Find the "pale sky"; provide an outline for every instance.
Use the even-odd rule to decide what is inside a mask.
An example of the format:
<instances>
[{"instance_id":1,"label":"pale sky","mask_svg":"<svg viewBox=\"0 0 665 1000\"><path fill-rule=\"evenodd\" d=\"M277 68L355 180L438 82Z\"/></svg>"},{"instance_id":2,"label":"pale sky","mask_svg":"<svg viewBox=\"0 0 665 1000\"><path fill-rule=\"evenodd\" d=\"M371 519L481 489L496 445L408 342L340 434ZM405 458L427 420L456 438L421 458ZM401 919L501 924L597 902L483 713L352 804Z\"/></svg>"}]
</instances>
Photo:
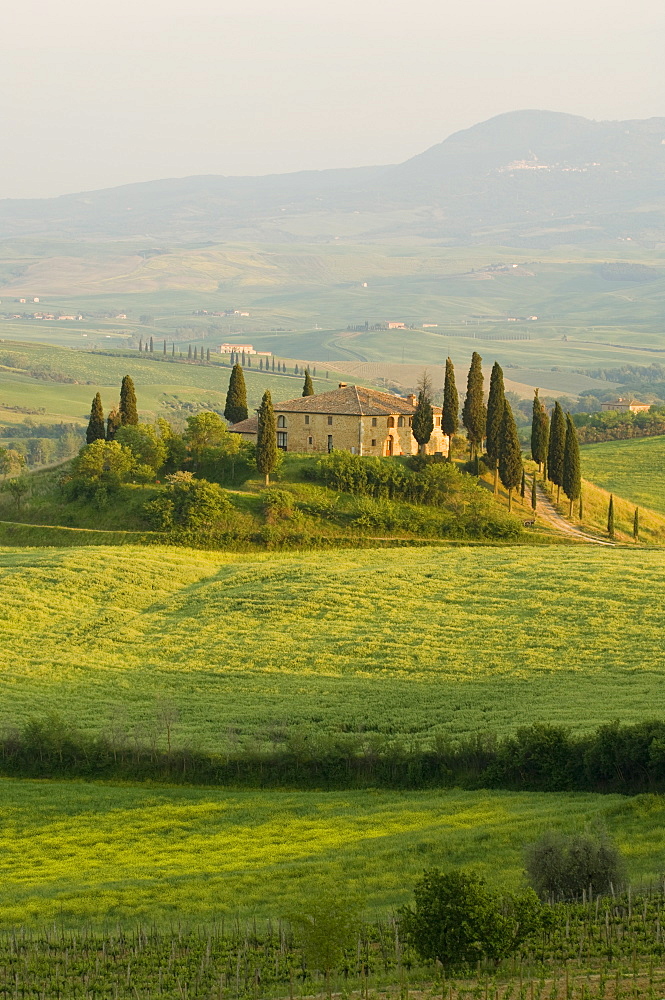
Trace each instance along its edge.
<instances>
[{"instance_id":1,"label":"pale sky","mask_svg":"<svg viewBox=\"0 0 665 1000\"><path fill-rule=\"evenodd\" d=\"M444 139L450 133L506 111L529 108L563 111L601 120L665 116L665 5L659 0L439 0L278 0L192 0L188 3L167 0L8 0L4 10L0 82L0 119L3 151L0 157L0 198L48 196L158 178L203 174L258 174L399 162Z\"/></svg>"}]
</instances>

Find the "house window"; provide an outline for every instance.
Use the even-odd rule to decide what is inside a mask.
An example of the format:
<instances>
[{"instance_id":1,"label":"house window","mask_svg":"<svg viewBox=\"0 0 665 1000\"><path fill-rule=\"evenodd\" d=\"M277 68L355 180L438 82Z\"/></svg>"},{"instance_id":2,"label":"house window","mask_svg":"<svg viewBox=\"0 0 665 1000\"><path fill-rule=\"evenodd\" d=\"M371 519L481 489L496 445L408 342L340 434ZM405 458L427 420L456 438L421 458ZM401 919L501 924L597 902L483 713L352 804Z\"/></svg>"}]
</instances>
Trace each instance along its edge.
<instances>
[{"instance_id":1,"label":"house window","mask_svg":"<svg viewBox=\"0 0 665 1000\"><path fill-rule=\"evenodd\" d=\"M395 424L395 420L393 416L389 416L387 423L388 428L394 428Z\"/></svg>"},{"instance_id":2,"label":"house window","mask_svg":"<svg viewBox=\"0 0 665 1000\"><path fill-rule=\"evenodd\" d=\"M372 447L376 447L376 439L372 439L371 441L371 445Z\"/></svg>"},{"instance_id":3,"label":"house window","mask_svg":"<svg viewBox=\"0 0 665 1000\"><path fill-rule=\"evenodd\" d=\"M304 421L305 425L309 425L310 421L310 418L308 414L306 415L305 416Z\"/></svg>"},{"instance_id":4,"label":"house window","mask_svg":"<svg viewBox=\"0 0 665 1000\"><path fill-rule=\"evenodd\" d=\"M327 422L330 427L333 423L333 418L332 416L328 416L327 421Z\"/></svg>"},{"instance_id":5,"label":"house window","mask_svg":"<svg viewBox=\"0 0 665 1000\"><path fill-rule=\"evenodd\" d=\"M285 417L280 415L277 420L277 426L280 427L286 427L286 422Z\"/></svg>"},{"instance_id":6,"label":"house window","mask_svg":"<svg viewBox=\"0 0 665 1000\"><path fill-rule=\"evenodd\" d=\"M283 431L277 431L277 447L283 450L287 450L287 433Z\"/></svg>"},{"instance_id":7,"label":"house window","mask_svg":"<svg viewBox=\"0 0 665 1000\"><path fill-rule=\"evenodd\" d=\"M308 437L308 444L311 445L313 444L313 439L310 435L310 437Z\"/></svg>"},{"instance_id":8,"label":"house window","mask_svg":"<svg viewBox=\"0 0 665 1000\"><path fill-rule=\"evenodd\" d=\"M378 418L374 417L372 419L372 427L376 427L377 425L377 419Z\"/></svg>"},{"instance_id":9,"label":"house window","mask_svg":"<svg viewBox=\"0 0 665 1000\"><path fill-rule=\"evenodd\" d=\"M438 417L435 418L435 422L437 426L440 426L441 424L441 417L436 416Z\"/></svg>"},{"instance_id":10,"label":"house window","mask_svg":"<svg viewBox=\"0 0 665 1000\"><path fill-rule=\"evenodd\" d=\"M398 419L398 427L403 427L404 425L404 417L402 416L401 415Z\"/></svg>"}]
</instances>

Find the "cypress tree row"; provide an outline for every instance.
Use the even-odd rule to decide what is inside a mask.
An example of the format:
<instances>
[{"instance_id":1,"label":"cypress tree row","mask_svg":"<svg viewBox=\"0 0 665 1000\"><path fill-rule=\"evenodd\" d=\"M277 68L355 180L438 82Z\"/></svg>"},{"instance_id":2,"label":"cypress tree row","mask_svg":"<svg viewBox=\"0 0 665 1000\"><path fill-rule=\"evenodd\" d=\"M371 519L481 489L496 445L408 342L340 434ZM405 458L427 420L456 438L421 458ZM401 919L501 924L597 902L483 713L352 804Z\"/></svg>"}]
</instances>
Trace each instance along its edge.
<instances>
[{"instance_id":1,"label":"cypress tree row","mask_svg":"<svg viewBox=\"0 0 665 1000\"><path fill-rule=\"evenodd\" d=\"M243 371L240 365L236 363L233 367L231 372L225 405L224 416L232 425L248 418L247 397L246 388Z\"/></svg>"},{"instance_id":2,"label":"cypress tree row","mask_svg":"<svg viewBox=\"0 0 665 1000\"><path fill-rule=\"evenodd\" d=\"M489 394L487 409L486 436L486 450L494 472L494 494L498 496L498 483L499 477L498 466L503 412L506 404L503 371L496 361L491 371Z\"/></svg>"},{"instance_id":3,"label":"cypress tree row","mask_svg":"<svg viewBox=\"0 0 665 1000\"><path fill-rule=\"evenodd\" d=\"M512 491L520 485L522 473L522 461L521 448L516 426L511 407L506 400L503 413L500 437L499 466L499 475L504 488L507 489L509 502L508 509L512 511Z\"/></svg>"},{"instance_id":4,"label":"cypress tree row","mask_svg":"<svg viewBox=\"0 0 665 1000\"><path fill-rule=\"evenodd\" d=\"M532 459L538 463L539 467L539 471L543 472L543 467L547 457L549 430L549 420L547 412L538 395L539 391L536 388L533 403L531 437L531 449Z\"/></svg>"},{"instance_id":5,"label":"cypress tree row","mask_svg":"<svg viewBox=\"0 0 665 1000\"><path fill-rule=\"evenodd\" d=\"M639 541L639 508L635 508L633 523L633 537L635 541Z\"/></svg>"},{"instance_id":6,"label":"cypress tree row","mask_svg":"<svg viewBox=\"0 0 665 1000\"><path fill-rule=\"evenodd\" d=\"M560 498L560 491L563 481L566 429L566 423L562 409L558 401L555 404L550 427L547 467L549 479L557 486L557 504Z\"/></svg>"},{"instance_id":7,"label":"cypress tree row","mask_svg":"<svg viewBox=\"0 0 665 1000\"><path fill-rule=\"evenodd\" d=\"M116 433L121 425L119 410L114 406L109 413L107 420L106 431L106 440L111 441L115 439Z\"/></svg>"},{"instance_id":8,"label":"cypress tree row","mask_svg":"<svg viewBox=\"0 0 665 1000\"><path fill-rule=\"evenodd\" d=\"M274 469L277 463L276 421L271 399L271 391L265 390L258 412L258 427L256 451L256 463L258 471L265 476L265 485L268 486L270 482L270 474Z\"/></svg>"},{"instance_id":9,"label":"cypress tree row","mask_svg":"<svg viewBox=\"0 0 665 1000\"><path fill-rule=\"evenodd\" d=\"M608 534L611 539L614 539L615 535L614 506L613 496L611 493L609 502L607 528Z\"/></svg>"},{"instance_id":10,"label":"cypress tree row","mask_svg":"<svg viewBox=\"0 0 665 1000\"><path fill-rule=\"evenodd\" d=\"M486 416L483 393L482 359L478 353L473 351L467 382L467 391L462 414L463 423L467 431L471 459L478 458L478 452L481 445L486 425Z\"/></svg>"},{"instance_id":11,"label":"cypress tree row","mask_svg":"<svg viewBox=\"0 0 665 1000\"><path fill-rule=\"evenodd\" d=\"M129 375L125 375L122 380L120 394L120 421L122 425L137 425L139 421L138 416L137 404L134 384L132 379Z\"/></svg>"},{"instance_id":12,"label":"cypress tree row","mask_svg":"<svg viewBox=\"0 0 665 1000\"><path fill-rule=\"evenodd\" d=\"M562 483L564 492L570 501L569 514L572 518L573 504L581 495L581 479L579 446L576 428L569 413L566 416L566 429Z\"/></svg>"},{"instance_id":13,"label":"cypress tree row","mask_svg":"<svg viewBox=\"0 0 665 1000\"><path fill-rule=\"evenodd\" d=\"M459 400L456 386L454 364L449 356L446 360L444 382L442 416L442 430L449 438L448 461L451 461L453 438L458 429L459 421Z\"/></svg>"},{"instance_id":14,"label":"cypress tree row","mask_svg":"<svg viewBox=\"0 0 665 1000\"><path fill-rule=\"evenodd\" d=\"M100 393L97 393L94 397L92 403L89 422L86 432L86 443L90 444L96 440L101 440L105 439L105 428L103 408Z\"/></svg>"},{"instance_id":15,"label":"cypress tree row","mask_svg":"<svg viewBox=\"0 0 665 1000\"><path fill-rule=\"evenodd\" d=\"M315 394L311 376L308 367L305 373L305 377L302 394L303 397L307 396L311 396Z\"/></svg>"},{"instance_id":16,"label":"cypress tree row","mask_svg":"<svg viewBox=\"0 0 665 1000\"><path fill-rule=\"evenodd\" d=\"M419 446L419 453L424 456L426 446L430 439L434 428L434 418L431 400L431 383L427 374L423 373L419 385L419 391L418 400L412 422L412 432Z\"/></svg>"}]
</instances>

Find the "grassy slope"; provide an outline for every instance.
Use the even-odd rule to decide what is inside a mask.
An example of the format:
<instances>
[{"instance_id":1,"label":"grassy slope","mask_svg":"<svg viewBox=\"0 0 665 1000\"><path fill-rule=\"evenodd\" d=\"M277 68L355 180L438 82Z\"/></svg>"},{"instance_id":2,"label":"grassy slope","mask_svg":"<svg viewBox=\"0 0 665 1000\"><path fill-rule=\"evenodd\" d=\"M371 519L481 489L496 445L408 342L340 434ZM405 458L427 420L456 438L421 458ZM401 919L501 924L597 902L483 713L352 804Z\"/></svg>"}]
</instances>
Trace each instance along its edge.
<instances>
[{"instance_id":1,"label":"grassy slope","mask_svg":"<svg viewBox=\"0 0 665 1000\"><path fill-rule=\"evenodd\" d=\"M634 503L665 514L665 436L649 438L609 442L584 446L581 452L585 475L592 481L610 492L621 495Z\"/></svg>"},{"instance_id":2,"label":"grassy slope","mask_svg":"<svg viewBox=\"0 0 665 1000\"><path fill-rule=\"evenodd\" d=\"M79 783L0 781L1 785L0 894L2 925L57 922L77 926L139 920L151 924L218 919L224 914L282 917L315 891L315 877L323 874L360 892L370 910L385 910L408 899L414 880L427 865L473 864L494 881L513 888L521 881L522 847L550 827L569 831L600 822L627 852L632 877L645 877L660 872L661 829L665 816L663 802L648 796L626 801L617 796L450 791L429 793L348 792L332 793L237 792L225 790L114 787Z\"/></svg>"},{"instance_id":3,"label":"grassy slope","mask_svg":"<svg viewBox=\"0 0 665 1000\"><path fill-rule=\"evenodd\" d=\"M44 407L46 415L35 415L31 419L46 422L70 421L87 422L92 396L100 390L105 411L117 404L120 382L126 373L135 380L141 416L147 419L174 412L168 405L169 401L195 402L223 409L231 368L215 364L201 365L155 361L138 355L127 357L72 350L41 344L28 344L5 341L0 352L24 356L31 365L47 365L54 370L77 380L77 384L43 381L17 371L0 370L0 422L15 423L23 419L22 415L3 410L2 406ZM265 389L270 389L274 400L283 400L299 396L302 390L302 377L246 370L249 409L257 407ZM336 376L332 372L330 380L315 378L315 388L318 393L338 386Z\"/></svg>"},{"instance_id":4,"label":"grassy slope","mask_svg":"<svg viewBox=\"0 0 665 1000\"><path fill-rule=\"evenodd\" d=\"M157 727L161 700L172 702L181 712L175 737L218 747L243 734L270 741L295 726L317 733L347 729L403 734L505 730L540 719L584 728L619 717L628 722L665 712L662 673L663 594L665 569L659 552L578 548L373 550L291 555L225 555L160 548L98 548L92 562L89 549L4 551L0 589L6 664L1 675L3 719L12 722L53 708L93 730L106 724L139 725L144 738Z\"/></svg>"}]
</instances>

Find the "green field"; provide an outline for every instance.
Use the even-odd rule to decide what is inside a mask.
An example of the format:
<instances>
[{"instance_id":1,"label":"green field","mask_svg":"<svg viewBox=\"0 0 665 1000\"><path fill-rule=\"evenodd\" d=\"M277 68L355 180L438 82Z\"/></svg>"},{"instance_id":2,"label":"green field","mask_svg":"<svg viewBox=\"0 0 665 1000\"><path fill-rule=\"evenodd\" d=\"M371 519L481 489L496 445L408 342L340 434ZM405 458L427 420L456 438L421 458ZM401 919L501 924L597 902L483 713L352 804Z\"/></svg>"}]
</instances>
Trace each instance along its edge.
<instances>
[{"instance_id":1,"label":"green field","mask_svg":"<svg viewBox=\"0 0 665 1000\"><path fill-rule=\"evenodd\" d=\"M588 729L619 717L626 723L665 714L662 643L665 566L660 552L587 548L482 548L371 550L284 554L225 554L162 548L3 550L0 601L3 635L1 720L12 723L53 709L93 732L107 726L163 742L159 705L166 701L179 711L173 739L221 749L246 739L277 743L296 727L316 735L340 731L377 732L418 739L438 733L466 733L486 729L504 732L539 720Z\"/></svg>"},{"instance_id":2,"label":"green field","mask_svg":"<svg viewBox=\"0 0 665 1000\"><path fill-rule=\"evenodd\" d=\"M584 446L580 452L585 477L607 490L658 512L665 513L665 436L606 442Z\"/></svg>"},{"instance_id":3,"label":"green field","mask_svg":"<svg viewBox=\"0 0 665 1000\"><path fill-rule=\"evenodd\" d=\"M61 923L74 926L139 921L147 923L209 921L230 914L276 918L287 915L300 899L316 891L316 878L323 876L360 894L369 911L386 910L408 899L414 881L426 865L475 865L493 882L512 889L522 881L522 848L547 829L573 830L600 824L613 834L627 854L632 876L637 880L655 875L662 867L662 824L665 819L665 803L659 798L645 795L629 801L618 796L447 791L424 793L354 792L337 793L247 792L220 790L127 787L65 782L9 781L1 780L0 925Z\"/></svg>"}]
</instances>

